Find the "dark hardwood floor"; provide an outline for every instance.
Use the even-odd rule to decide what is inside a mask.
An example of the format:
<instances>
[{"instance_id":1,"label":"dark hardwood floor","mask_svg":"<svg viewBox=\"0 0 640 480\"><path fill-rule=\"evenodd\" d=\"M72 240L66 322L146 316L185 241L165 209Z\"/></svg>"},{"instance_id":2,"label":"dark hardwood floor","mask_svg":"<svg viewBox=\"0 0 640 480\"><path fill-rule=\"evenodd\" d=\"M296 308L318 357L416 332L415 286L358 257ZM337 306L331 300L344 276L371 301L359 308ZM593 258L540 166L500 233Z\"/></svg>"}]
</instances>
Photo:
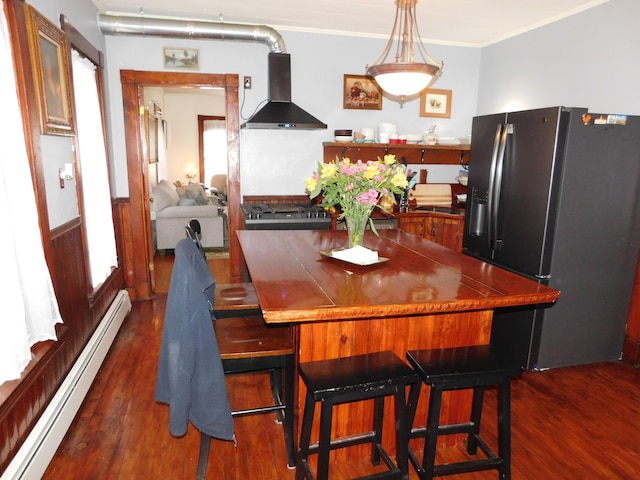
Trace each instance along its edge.
<instances>
[{"instance_id":1,"label":"dark hardwood floor","mask_svg":"<svg viewBox=\"0 0 640 480\"><path fill-rule=\"evenodd\" d=\"M194 479L195 475L200 435L192 426L183 438L173 438L168 431L168 407L153 401L155 380L166 295L159 294L152 300L135 303L72 426L45 474L44 479ZM512 398L513 479L518 480L636 479L640 474L640 371L622 362L600 364L527 373L513 383ZM213 440L207 478L214 480L294 480L294 471L287 468L282 430L271 415L236 418L237 448L233 443ZM265 378L234 377L228 380L232 405L240 406L266 394ZM489 391L486 397L483 429L490 444L495 446L495 392ZM366 459L362 463L332 466L331 479L349 479L372 471ZM172 258L168 256L156 259L157 290L167 290ZM219 282L229 282L228 266L224 260L210 260L211 268ZM497 478L497 473L490 471L447 477L453 480L480 480ZM462 456L462 450L452 449L441 454L441 462Z\"/></svg>"}]
</instances>

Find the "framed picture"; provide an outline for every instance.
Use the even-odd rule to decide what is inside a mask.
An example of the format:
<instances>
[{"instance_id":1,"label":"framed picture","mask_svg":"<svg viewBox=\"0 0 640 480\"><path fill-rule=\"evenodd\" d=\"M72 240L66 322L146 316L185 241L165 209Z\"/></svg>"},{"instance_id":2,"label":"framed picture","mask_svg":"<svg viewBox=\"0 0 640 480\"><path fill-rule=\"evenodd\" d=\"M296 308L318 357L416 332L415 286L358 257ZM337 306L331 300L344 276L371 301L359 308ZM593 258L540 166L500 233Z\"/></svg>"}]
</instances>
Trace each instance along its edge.
<instances>
[{"instance_id":1,"label":"framed picture","mask_svg":"<svg viewBox=\"0 0 640 480\"><path fill-rule=\"evenodd\" d=\"M452 91L450 90L427 89L421 93L420 100L420 116L425 117L430 117L451 118Z\"/></svg>"},{"instance_id":2,"label":"framed picture","mask_svg":"<svg viewBox=\"0 0 640 480\"><path fill-rule=\"evenodd\" d=\"M343 109L382 110L382 90L373 77L369 76L354 75L344 74Z\"/></svg>"},{"instance_id":3,"label":"framed picture","mask_svg":"<svg viewBox=\"0 0 640 480\"><path fill-rule=\"evenodd\" d=\"M189 48L165 47L163 49L163 60L164 68L170 69L193 70L199 70L199 49Z\"/></svg>"},{"instance_id":4,"label":"framed picture","mask_svg":"<svg viewBox=\"0 0 640 480\"><path fill-rule=\"evenodd\" d=\"M41 130L43 134L74 135L73 115L68 52L65 34L33 7L26 5L28 9L28 23L30 51L40 112L41 124Z\"/></svg>"}]
</instances>

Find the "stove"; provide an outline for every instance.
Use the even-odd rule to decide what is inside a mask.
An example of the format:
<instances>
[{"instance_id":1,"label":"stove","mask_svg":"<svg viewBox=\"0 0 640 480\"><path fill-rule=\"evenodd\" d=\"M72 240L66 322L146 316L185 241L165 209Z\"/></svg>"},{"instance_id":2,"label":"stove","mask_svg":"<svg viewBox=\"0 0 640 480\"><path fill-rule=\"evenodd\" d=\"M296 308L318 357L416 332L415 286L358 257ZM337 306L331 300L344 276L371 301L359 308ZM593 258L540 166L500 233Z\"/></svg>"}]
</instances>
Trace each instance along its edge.
<instances>
[{"instance_id":1,"label":"stove","mask_svg":"<svg viewBox=\"0 0 640 480\"><path fill-rule=\"evenodd\" d=\"M328 230L331 226L331 215L326 212L322 207L312 204L241 204L246 230Z\"/></svg>"}]
</instances>

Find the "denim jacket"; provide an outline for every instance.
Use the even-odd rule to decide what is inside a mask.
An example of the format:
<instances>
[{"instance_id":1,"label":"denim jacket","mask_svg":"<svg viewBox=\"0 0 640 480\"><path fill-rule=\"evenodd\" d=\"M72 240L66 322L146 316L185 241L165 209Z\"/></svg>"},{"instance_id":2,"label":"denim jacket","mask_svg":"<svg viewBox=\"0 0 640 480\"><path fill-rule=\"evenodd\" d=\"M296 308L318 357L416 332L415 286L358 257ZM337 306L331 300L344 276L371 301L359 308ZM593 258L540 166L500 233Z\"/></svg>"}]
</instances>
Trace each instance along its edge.
<instances>
[{"instance_id":1,"label":"denim jacket","mask_svg":"<svg viewBox=\"0 0 640 480\"><path fill-rule=\"evenodd\" d=\"M214 297L215 281L202 254L191 239L186 238L179 241L175 249L175 259L167 301L158 369L155 396L156 401L170 405L169 429L172 435L181 436L186 433L188 420L200 431L219 439L234 440L234 430L221 359L212 321L211 309Z\"/></svg>"}]
</instances>

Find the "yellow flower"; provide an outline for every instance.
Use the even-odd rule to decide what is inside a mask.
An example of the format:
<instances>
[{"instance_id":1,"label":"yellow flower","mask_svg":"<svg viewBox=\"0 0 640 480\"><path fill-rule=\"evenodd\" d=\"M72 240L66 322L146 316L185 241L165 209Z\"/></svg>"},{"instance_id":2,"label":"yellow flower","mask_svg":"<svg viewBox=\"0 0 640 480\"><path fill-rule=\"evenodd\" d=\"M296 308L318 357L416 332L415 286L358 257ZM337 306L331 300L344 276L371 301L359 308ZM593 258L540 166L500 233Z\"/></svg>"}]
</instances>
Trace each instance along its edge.
<instances>
[{"instance_id":1,"label":"yellow flower","mask_svg":"<svg viewBox=\"0 0 640 480\"><path fill-rule=\"evenodd\" d=\"M384 161L385 165L389 166L396 162L395 155L393 154L388 154L384 156Z\"/></svg>"},{"instance_id":2,"label":"yellow flower","mask_svg":"<svg viewBox=\"0 0 640 480\"><path fill-rule=\"evenodd\" d=\"M407 187L408 183L406 176L403 171L397 171L397 172L391 179L392 184L397 187L403 189Z\"/></svg>"},{"instance_id":3,"label":"yellow flower","mask_svg":"<svg viewBox=\"0 0 640 480\"><path fill-rule=\"evenodd\" d=\"M308 192L312 192L316 189L317 185L317 180L312 176L308 178L307 179L305 185L306 185L306 189Z\"/></svg>"},{"instance_id":4,"label":"yellow flower","mask_svg":"<svg viewBox=\"0 0 640 480\"><path fill-rule=\"evenodd\" d=\"M323 179L330 178L334 177L338 170L338 166L334 163L324 163L321 168L320 177Z\"/></svg>"},{"instance_id":5,"label":"yellow flower","mask_svg":"<svg viewBox=\"0 0 640 480\"><path fill-rule=\"evenodd\" d=\"M372 180L374 177L380 173L380 171L378 168L379 162L373 162L369 164L368 164L366 169L363 173L364 178L368 180Z\"/></svg>"}]
</instances>

